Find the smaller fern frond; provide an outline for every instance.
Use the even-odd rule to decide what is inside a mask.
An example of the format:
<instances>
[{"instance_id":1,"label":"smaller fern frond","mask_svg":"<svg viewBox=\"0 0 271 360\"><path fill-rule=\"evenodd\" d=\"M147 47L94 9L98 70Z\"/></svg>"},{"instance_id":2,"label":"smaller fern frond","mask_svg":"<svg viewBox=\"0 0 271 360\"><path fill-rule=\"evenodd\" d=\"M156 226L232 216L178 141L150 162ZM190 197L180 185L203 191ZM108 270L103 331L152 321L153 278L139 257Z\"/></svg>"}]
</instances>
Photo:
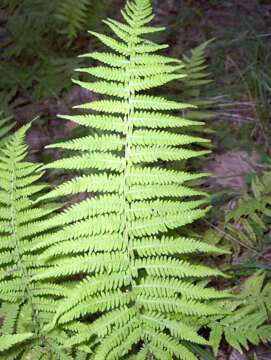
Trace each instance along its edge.
<instances>
[{"instance_id":1,"label":"smaller fern frond","mask_svg":"<svg viewBox=\"0 0 271 360\"><path fill-rule=\"evenodd\" d=\"M213 39L210 39L197 47L191 50L190 56L183 55L183 61L185 65L187 76L183 81L185 85L185 90L186 94L191 96L195 96L199 95L199 88L203 85L210 83L209 74L205 71L207 67L205 56L206 50L209 44L213 42Z\"/></svg>"},{"instance_id":2,"label":"smaller fern frond","mask_svg":"<svg viewBox=\"0 0 271 360\"><path fill-rule=\"evenodd\" d=\"M57 300L67 294L67 290L64 286L47 282L32 281L32 277L48 269L49 266L37 261L40 252L32 249L36 238L41 235L50 233L53 227L46 223L51 217L53 212L60 207L54 203L42 204L37 198L48 186L40 182L43 173L40 164L35 164L25 161L27 154L27 147L24 143L25 135L30 125L21 128L6 140L0 151L0 234L1 238L0 251L1 255L0 266L0 295L1 303L0 312L2 323L0 330L0 353L3 358L8 359L31 358L35 355L35 359L43 359L51 357L55 359L71 359L68 353L64 353L60 348L63 338L66 340L67 336L63 330L53 330L50 334L43 332L43 327L50 322L55 311Z\"/></svg>"},{"instance_id":3,"label":"smaller fern frond","mask_svg":"<svg viewBox=\"0 0 271 360\"><path fill-rule=\"evenodd\" d=\"M271 199L270 195L271 177L271 172L267 171L262 175L257 175L252 178L251 184L247 191L241 192L236 199L233 209L227 211L221 222L223 231L211 230L209 232L210 237L216 242L227 240L227 247L232 246L237 254L242 247L248 249L254 249L258 252L262 252L264 242L269 240L268 232L271 215Z\"/></svg>"},{"instance_id":4,"label":"smaller fern frond","mask_svg":"<svg viewBox=\"0 0 271 360\"><path fill-rule=\"evenodd\" d=\"M4 113L0 111L0 147L3 146L4 142L6 141L10 131L11 130L14 128L15 124L11 117L6 117Z\"/></svg>"},{"instance_id":5,"label":"smaller fern frond","mask_svg":"<svg viewBox=\"0 0 271 360\"><path fill-rule=\"evenodd\" d=\"M248 244L251 246L258 246L262 243L262 239L267 235L265 235L268 230L268 224L271 217L271 211L270 207L271 203L270 191L271 177L271 172L267 172L261 176L255 176L252 180L250 189L239 197L235 208L226 215L225 221L228 232L239 239L241 243Z\"/></svg>"},{"instance_id":6,"label":"smaller fern frond","mask_svg":"<svg viewBox=\"0 0 271 360\"><path fill-rule=\"evenodd\" d=\"M32 333L23 333L25 334L6 335L0 337L0 352L3 352L8 350L14 346L20 343L22 343L34 337L34 334Z\"/></svg>"},{"instance_id":7,"label":"smaller fern frond","mask_svg":"<svg viewBox=\"0 0 271 360\"><path fill-rule=\"evenodd\" d=\"M269 315L271 308L271 288L270 283L264 284L265 274L262 272L257 272L245 281L243 288L239 294L240 302L236 299L233 301L226 301L223 306L227 308L227 315L219 320L210 323L211 330L210 337L210 342L214 350L214 353L217 354L223 334L227 343L242 353L244 347L247 351L249 348L249 344L257 345L261 342L271 342L271 327L268 323L269 319Z\"/></svg>"},{"instance_id":8,"label":"smaller fern frond","mask_svg":"<svg viewBox=\"0 0 271 360\"><path fill-rule=\"evenodd\" d=\"M200 106L200 109L194 109L186 111L185 117L194 121L199 121L209 119L215 117L215 113L213 110L209 112L208 108L215 103L214 99L200 99L201 89L203 86L207 85L212 81L209 79L209 75L206 70L208 66L206 60L206 50L209 44L213 42L213 39L210 39L197 47L191 50L190 55L183 55L183 61L187 75L182 81L183 85L182 93L184 98L189 100L190 103L197 106Z\"/></svg>"},{"instance_id":9,"label":"smaller fern frond","mask_svg":"<svg viewBox=\"0 0 271 360\"><path fill-rule=\"evenodd\" d=\"M57 11L55 14L56 19L62 24L62 29L60 32L65 34L71 42L76 36L80 30L81 31L87 18L87 9L90 3L90 0L80 0L75 2L72 0L63 0L57 9Z\"/></svg>"}]
</instances>

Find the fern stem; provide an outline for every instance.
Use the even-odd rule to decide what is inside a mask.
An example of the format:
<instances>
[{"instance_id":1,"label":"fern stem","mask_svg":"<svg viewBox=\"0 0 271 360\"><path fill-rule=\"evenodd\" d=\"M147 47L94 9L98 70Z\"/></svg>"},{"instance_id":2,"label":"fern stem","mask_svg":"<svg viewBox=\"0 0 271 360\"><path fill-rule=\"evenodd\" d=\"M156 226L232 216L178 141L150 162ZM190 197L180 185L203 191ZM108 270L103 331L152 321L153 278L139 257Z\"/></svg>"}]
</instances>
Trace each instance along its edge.
<instances>
[{"instance_id":1,"label":"fern stem","mask_svg":"<svg viewBox=\"0 0 271 360\"><path fill-rule=\"evenodd\" d=\"M133 107L132 98L134 93L131 87L131 83L132 77L128 72L127 75L128 98L127 101L128 107L127 114L125 118L125 137L126 135L125 143L125 166L123 178L123 190L124 212L124 218L123 225L124 223L123 238L127 245L128 259L130 273L131 283L131 289L132 295L136 303L136 297L134 291L133 293L133 288L135 284L135 280L133 279L132 270L132 264L134 257L134 252L130 245L128 230L128 226L129 222L128 219L129 205L127 192L128 188L127 180L130 174L129 163L129 158L132 152L131 145L129 139L132 133L133 129L133 125L131 121L131 117L134 111ZM132 65L133 63L133 53L131 50L131 54L129 58L129 64ZM131 37L131 41L129 46L132 50L133 47L133 37Z\"/></svg>"},{"instance_id":2,"label":"fern stem","mask_svg":"<svg viewBox=\"0 0 271 360\"><path fill-rule=\"evenodd\" d=\"M142 325L141 317L140 306L137 301L137 296L134 290L137 284L134 278L133 273L134 251L133 245L131 244L130 237L128 231L128 226L129 222L128 217L129 209L128 190L128 186L127 181L130 175L130 166L129 159L132 153L132 146L130 142L130 138L133 132L133 123L130 119L133 117L134 113L133 97L135 96L135 91L131 85L133 78L132 72L129 71L129 67L133 67L134 63L135 49L134 51L135 41L134 35L132 35L128 44L130 50L129 61L129 66L126 67L127 77L126 83L128 90L128 97L127 101L128 107L127 114L125 118L125 165L123 183L123 190L124 212L124 218L123 225L124 223L123 238L127 245L127 252L128 260L131 282L131 287L130 291L132 298L134 302L133 306L135 307L136 311L136 317ZM153 358L152 354L149 352L147 356L148 360L152 360ZM148 343L147 339L143 338L145 347Z\"/></svg>"}]
</instances>

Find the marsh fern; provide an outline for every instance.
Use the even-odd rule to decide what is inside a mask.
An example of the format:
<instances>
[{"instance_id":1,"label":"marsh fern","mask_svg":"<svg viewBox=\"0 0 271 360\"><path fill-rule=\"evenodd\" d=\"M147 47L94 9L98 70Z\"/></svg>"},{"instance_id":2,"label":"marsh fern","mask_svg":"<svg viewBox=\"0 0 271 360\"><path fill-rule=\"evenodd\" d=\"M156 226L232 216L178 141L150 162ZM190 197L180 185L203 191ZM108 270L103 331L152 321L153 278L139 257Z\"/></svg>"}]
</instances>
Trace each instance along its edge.
<instances>
[{"instance_id":1,"label":"marsh fern","mask_svg":"<svg viewBox=\"0 0 271 360\"><path fill-rule=\"evenodd\" d=\"M109 50L82 55L103 64L95 67L77 69L92 80L73 82L87 90L103 95L101 99L77 106L81 110L80 114L59 116L93 130L90 135L49 146L70 151L72 155L49 164L45 168L63 169L67 172L78 172L76 177L62 184L40 199L47 200L58 197L89 193L88 198L71 206L47 221L48 227L59 229L52 235L42 235L36 249L43 251L41 258L50 267L34 277L34 281L53 281L58 279L77 280L76 286L72 285L66 299L61 302L48 329L58 326L71 326L75 320L80 320L83 327L64 344L66 348L80 347L92 353L91 359L98 360L125 359L178 359L193 360L197 357L186 347L186 343L208 344L207 340L197 333L199 319L220 312L210 301L227 295L201 285L199 280L222 275L220 271L189 261L192 253L221 253L218 249L194 239L181 236L178 229L202 217L206 212L204 193L188 186L188 181L200 178L204 174L194 174L178 170L175 163L204 155L209 151L191 148L194 143L198 146L208 140L187 134L185 128L203 124L178 115L179 110L195 109L194 105L151 94L149 90L186 77L184 62L156 53L168 47L146 39L146 35L164 30L147 25L153 18L152 8L149 0L128 1L122 13L124 23L107 18L106 23L114 37L90 31L91 35L99 39Z\"/></svg>"}]
</instances>

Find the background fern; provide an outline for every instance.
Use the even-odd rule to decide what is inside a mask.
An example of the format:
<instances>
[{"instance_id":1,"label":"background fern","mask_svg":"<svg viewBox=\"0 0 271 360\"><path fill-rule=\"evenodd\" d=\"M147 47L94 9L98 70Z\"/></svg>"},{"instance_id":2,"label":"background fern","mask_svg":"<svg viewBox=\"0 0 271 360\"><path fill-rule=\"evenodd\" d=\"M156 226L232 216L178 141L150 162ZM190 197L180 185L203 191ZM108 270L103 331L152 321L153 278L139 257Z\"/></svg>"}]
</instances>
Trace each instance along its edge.
<instances>
[{"instance_id":1,"label":"background fern","mask_svg":"<svg viewBox=\"0 0 271 360\"><path fill-rule=\"evenodd\" d=\"M265 261L264 254L264 244L270 243L269 231L270 217L270 172L267 172L260 176L253 175L249 189L236 196L232 202L234 205L232 209L227 211L225 217L221 222L220 226L207 231L205 238L211 244L218 244L223 245L225 249L232 250L232 256L236 256L237 262L230 266L231 261L229 257L226 264L222 264L221 268L226 269L231 272L233 277L231 280L231 284L241 283L235 288L236 298L231 301L222 302L221 306L226 310L226 316L220 317L209 324L211 330L210 339L216 356L221 346L221 342L224 340L232 347L241 353L250 350L252 346L257 346L261 343L265 344L270 343L270 336L271 332L270 321L270 306L271 302L270 281L268 283L269 267L262 263L257 259L257 255ZM253 274L242 283L239 282L241 277L249 274ZM244 257L243 263L239 263L238 256ZM257 271L258 268L267 270Z\"/></svg>"},{"instance_id":2,"label":"background fern","mask_svg":"<svg viewBox=\"0 0 271 360\"><path fill-rule=\"evenodd\" d=\"M0 88L2 89L1 100L8 95L13 101L15 96L23 99L23 103L35 103L52 98L58 98L61 92L70 86L70 79L73 69L79 66L80 61L76 59L79 50L86 41L82 27L87 28L92 27L99 28L102 19L110 8L112 1L81 0L76 2L68 0L45 1L39 0L13 0L9 1L3 0L0 5L0 16L1 48L0 70L2 75L0 81Z\"/></svg>"},{"instance_id":3,"label":"background fern","mask_svg":"<svg viewBox=\"0 0 271 360\"><path fill-rule=\"evenodd\" d=\"M271 216L270 207L271 202L270 191L271 173L268 171L263 174L255 175L253 173L250 185L247 191L243 191L232 199L229 208L220 222L219 227L210 228L205 235L205 238L208 243L215 245L219 244L229 250L232 249L236 257L244 249L248 254L251 259L247 264L247 271L251 272L260 268L264 268L264 265L257 264L257 260L255 258L255 254L262 254L265 250L265 245L270 243L269 229ZM269 271L268 266L265 271ZM242 269L245 270L245 265Z\"/></svg>"},{"instance_id":4,"label":"background fern","mask_svg":"<svg viewBox=\"0 0 271 360\"><path fill-rule=\"evenodd\" d=\"M9 117L5 116L4 112L0 112L0 146L3 146L4 142L6 141L10 131L14 128L15 124L11 117Z\"/></svg>"},{"instance_id":5,"label":"background fern","mask_svg":"<svg viewBox=\"0 0 271 360\"><path fill-rule=\"evenodd\" d=\"M91 1L89 0L81 0L76 2L76 3L72 0L64 0L60 5L57 13L55 14L56 18L62 22L64 26L64 30L62 30L67 36L70 40L74 39L77 35L78 31L82 30L86 20L87 16L87 9Z\"/></svg>"},{"instance_id":6,"label":"background fern","mask_svg":"<svg viewBox=\"0 0 271 360\"><path fill-rule=\"evenodd\" d=\"M51 268L36 276L36 280L68 278L84 273L85 279L71 291L66 301L62 302L58 309L51 326L67 324L77 319L91 319L90 324L67 342L66 347L88 344L90 351L94 351L94 360L125 358L136 345L138 350L137 360L149 356L159 359L170 359L175 356L181 359L196 359L186 346L186 342L207 344L206 340L197 333L197 326L190 326L191 320L221 312L216 307L207 304L207 300L224 297L228 294L197 285L197 279L221 275L219 271L189 262L187 258L192 252L213 253L223 253L215 247L178 235L179 228L205 215L203 193L185 186L188 180L200 178L203 174L194 174L166 169L164 165L173 161L183 160L204 155L207 151L190 149L192 143L205 143L205 139L179 133L179 129L200 124L167 112L195 108L191 105L151 95L148 90L185 77L184 64L180 61L154 53L167 47L146 40L144 35L164 29L146 26L153 17L150 2L146 0L128 1L122 14L125 24L108 18L105 22L119 40L94 32L90 32L114 52L87 53L84 57L97 60L106 65L78 70L99 79L91 82L73 81L83 88L108 96L101 100L76 106L84 110L91 110L90 114L60 117L99 131L95 134L50 146L70 150L76 154L50 164L46 168L85 171L72 180L62 184L42 199L47 199L84 192L95 193L94 197L89 198L75 205L48 221L48 226L64 227L52 236L44 236L38 248L43 249L42 258L52 264Z\"/></svg>"},{"instance_id":7,"label":"background fern","mask_svg":"<svg viewBox=\"0 0 271 360\"><path fill-rule=\"evenodd\" d=\"M1 302L0 315L3 321L0 330L0 356L4 359L29 359L35 357L35 359L73 359L59 347L68 336L60 329L47 333L42 329L46 323L50 322L55 311L57 299L64 296L66 292L65 286L38 281L33 281L32 277L48 269L48 268L37 261L38 253L32 249L37 241L37 237L44 233L49 232L50 228L43 223L59 206L50 202L46 205L41 203L36 197L46 189L48 190L48 185L39 182L42 175L40 164L29 163L24 161L27 154L27 148L24 144L25 133L29 129L29 125L20 129L6 141L0 152L0 233L1 241L0 250L1 254L0 269L0 298Z\"/></svg>"},{"instance_id":8,"label":"background fern","mask_svg":"<svg viewBox=\"0 0 271 360\"><path fill-rule=\"evenodd\" d=\"M271 310L271 283L264 284L265 276L264 272L257 272L245 281L239 294L237 299L231 302L228 301L223 305L229 309L227 311L228 315L219 321L215 321L210 324L211 329L210 340L214 349L215 355L217 355L222 336L224 336L226 341L233 347L242 353L244 347L247 351L249 348L249 344L257 345L262 342L266 343L271 341L270 308Z\"/></svg>"},{"instance_id":9,"label":"background fern","mask_svg":"<svg viewBox=\"0 0 271 360\"><path fill-rule=\"evenodd\" d=\"M208 65L206 59L206 50L209 45L214 40L210 40L205 42L195 48L191 50L190 55L184 55L183 59L185 66L185 72L187 73L187 77L184 80L184 85L182 91L184 99L189 99L190 103L201 108L189 110L186 114L187 119L197 120L200 121L209 119L215 117L215 113L213 108L211 112L206 110L211 106L214 107L215 102L214 99L205 99L199 98L201 91L202 87L213 82L209 78L209 74L206 70Z\"/></svg>"},{"instance_id":10,"label":"background fern","mask_svg":"<svg viewBox=\"0 0 271 360\"><path fill-rule=\"evenodd\" d=\"M247 192L243 192L237 200L236 205L232 210L228 212L225 219L226 223L227 232L236 238L242 243L249 246L254 247L260 251L264 249L262 245L269 230L269 225L271 222L271 209L270 211L271 199L270 193L271 175L269 171L260 176L254 176L251 182L251 187Z\"/></svg>"}]
</instances>

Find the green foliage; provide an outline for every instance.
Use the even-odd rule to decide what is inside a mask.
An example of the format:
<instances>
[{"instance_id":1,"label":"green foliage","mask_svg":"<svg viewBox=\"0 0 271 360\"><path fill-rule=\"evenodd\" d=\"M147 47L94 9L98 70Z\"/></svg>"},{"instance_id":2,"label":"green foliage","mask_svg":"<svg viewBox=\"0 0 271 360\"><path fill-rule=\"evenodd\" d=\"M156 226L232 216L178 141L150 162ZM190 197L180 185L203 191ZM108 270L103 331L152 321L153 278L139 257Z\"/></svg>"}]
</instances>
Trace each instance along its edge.
<instances>
[{"instance_id":1,"label":"green foliage","mask_svg":"<svg viewBox=\"0 0 271 360\"><path fill-rule=\"evenodd\" d=\"M15 124L11 117L7 117L3 112L0 112L0 146L3 146L4 142L7 140L10 130L12 130L14 128Z\"/></svg>"},{"instance_id":2,"label":"green foliage","mask_svg":"<svg viewBox=\"0 0 271 360\"><path fill-rule=\"evenodd\" d=\"M197 333L199 319L221 311L210 304L210 300L227 297L227 293L204 287L198 283L197 279L223 275L220 271L200 265L189 260L190 255L196 252L223 254L219 249L189 238L181 237L178 233L179 228L203 216L207 210L204 206L203 193L188 186L187 181L199 178L204 175L166 169L165 164L204 155L209 151L191 149L191 144L203 144L206 140L186 134L185 127L199 124L170 112L195 108L195 106L150 94L149 90L186 77L183 62L155 53L167 47L147 40L144 36L164 29L146 26L154 18L149 0L128 1L122 14L125 24L108 18L105 22L118 39L94 32L90 32L112 51L94 52L83 56L100 61L105 65L77 70L97 79L93 81L73 81L85 89L107 96L99 100L75 107L93 111L77 115L61 117L98 131L95 135L87 136L50 146L71 150L72 156L53 162L43 168L50 168L79 171L77 176L39 199L46 200L61 196L78 194L85 192L94 194L47 221L47 227L60 227L53 235L42 235L35 249L42 252L41 259L51 267L34 276L35 281L48 281L85 275L83 280L68 293L67 300L61 301L49 329L56 325L67 326L75 320L91 321L66 342L65 347L69 348L80 345L94 352L93 359L98 360L123 358L135 351L135 359L144 359L151 356L157 359L170 359L174 356L181 359L195 359L195 355L186 347L186 343L207 344L206 340ZM191 325L191 318L196 325Z\"/></svg>"},{"instance_id":3,"label":"green foliage","mask_svg":"<svg viewBox=\"0 0 271 360\"><path fill-rule=\"evenodd\" d=\"M270 190L271 180L271 172L267 172L262 176L256 176L252 179L250 191L244 193L239 197L235 208L226 215L227 230L242 243L258 248L259 250L263 248L264 238L268 231L271 220L271 212L270 208L271 202Z\"/></svg>"},{"instance_id":4,"label":"green foliage","mask_svg":"<svg viewBox=\"0 0 271 360\"><path fill-rule=\"evenodd\" d=\"M206 120L215 117L214 111L208 111L209 107L214 105L215 101L212 99L203 99L199 98L200 96L202 87L210 83L209 75L206 71L207 67L206 56L206 47L213 41L212 39L203 43L194 49L192 49L189 56L184 55L183 58L187 75L183 80L184 83L182 88L183 98L188 101L193 105L200 107L200 109L193 109L186 112L185 116L189 119L200 121Z\"/></svg>"},{"instance_id":5,"label":"green foliage","mask_svg":"<svg viewBox=\"0 0 271 360\"><path fill-rule=\"evenodd\" d=\"M271 202L270 190L271 180L271 172L267 171L262 175L257 175L253 176L249 189L247 191L243 191L234 201L234 207L226 212L225 218L222 219L219 229L216 228L208 231L206 235L208 242L215 245L219 243L224 244L227 248L232 247L236 255L238 255L242 249L253 250L254 254L262 252L266 246L270 243L269 229L271 221L271 212L270 208Z\"/></svg>"},{"instance_id":6,"label":"green foliage","mask_svg":"<svg viewBox=\"0 0 271 360\"><path fill-rule=\"evenodd\" d=\"M0 4L0 24L1 42L0 47L1 51L0 68L1 73L0 88L4 90L4 94L1 94L1 98L9 94L22 96L28 101L37 102L52 97L58 97L61 91L70 87L70 79L73 69L81 63L77 58L79 43L74 42L82 33L82 28L97 27L97 23L110 7L111 1L103 0L99 1L87 0L74 1L68 0L43 1L39 0L13 0L9 1L3 0Z\"/></svg>"},{"instance_id":7,"label":"green foliage","mask_svg":"<svg viewBox=\"0 0 271 360\"><path fill-rule=\"evenodd\" d=\"M64 0L60 5L56 14L55 13L56 18L62 22L64 26L64 28L62 32L66 34L68 38L72 40L76 37L78 32L82 30L86 21L87 15L87 8L91 0L81 0L77 1L69 0Z\"/></svg>"},{"instance_id":8,"label":"green foliage","mask_svg":"<svg viewBox=\"0 0 271 360\"><path fill-rule=\"evenodd\" d=\"M64 35L68 38L71 44L74 39L79 35L83 35L83 29L90 28L101 29L101 21L106 14L111 5L112 0L102 0L98 1L94 0L80 0L76 2L72 0L64 0L56 7L56 11L55 16L58 21L59 25L59 32Z\"/></svg>"},{"instance_id":9,"label":"green foliage","mask_svg":"<svg viewBox=\"0 0 271 360\"><path fill-rule=\"evenodd\" d=\"M195 108L183 110L183 114L186 119L193 120L195 126L192 126L189 130L206 134L211 130L207 128L202 128L202 126L206 120L210 119L216 116L214 110L215 100L212 98L203 98L202 95L204 87L212 82L209 78L207 71L208 64L207 63L206 52L207 46L214 40L210 40L205 42L188 52L188 54L183 55L182 59L184 67L183 71L186 75L182 80L181 78L182 84L176 83L170 84L170 91L176 95L176 98L195 106L197 107ZM208 148L212 146L209 142L205 142L203 147ZM196 120L199 126L197 126Z\"/></svg>"},{"instance_id":10,"label":"green foliage","mask_svg":"<svg viewBox=\"0 0 271 360\"><path fill-rule=\"evenodd\" d=\"M224 305L227 309L228 315L219 320L217 320L210 324L211 332L210 337L210 341L213 347L215 354L217 355L222 336L224 335L226 341L233 347L242 353L244 347L247 351L249 348L249 343L257 345L261 342L271 342L271 325L267 323L270 321L271 300L271 283L264 284L265 274L262 272L258 272L246 280L237 299L231 302L227 301Z\"/></svg>"},{"instance_id":11,"label":"green foliage","mask_svg":"<svg viewBox=\"0 0 271 360\"><path fill-rule=\"evenodd\" d=\"M32 249L41 234L47 233L50 229L45 222L57 207L53 204L42 204L35 198L49 187L39 182L42 175L40 164L29 163L24 161L27 154L27 148L24 144L24 137L29 126L24 126L6 141L0 152L0 231L1 241L0 250L1 254L0 269L0 297L1 303L0 314L2 321L0 332L0 351L3 359L27 359L33 358L38 359L71 359L60 348L61 343L68 337L60 330L47 333L43 331L43 326L52 320L56 305L56 299L65 295L66 289L62 285L32 280L32 277L37 275L50 268L37 261L39 253Z\"/></svg>"},{"instance_id":12,"label":"green foliage","mask_svg":"<svg viewBox=\"0 0 271 360\"><path fill-rule=\"evenodd\" d=\"M206 56L206 48L214 40L210 40L203 43L190 51L188 55L183 55L183 72L187 75L183 78L181 86L179 83L171 85L171 88L174 93L181 93L182 98L190 104L198 107L199 108L188 109L184 112L186 118L199 122L199 126L203 124L202 121L215 117L214 111L207 111L214 103L213 99L201 99L202 88L206 85L210 83L209 75L206 71L207 67ZM198 127L198 131L203 131L202 127Z\"/></svg>"},{"instance_id":13,"label":"green foliage","mask_svg":"<svg viewBox=\"0 0 271 360\"><path fill-rule=\"evenodd\" d=\"M208 40L197 47L191 50L190 56L184 55L183 58L187 75L187 76L184 80L185 85L185 89L184 91L186 96L199 96L201 86L211 83L212 82L208 79L209 75L206 71L207 66L206 61L205 54L207 46L214 40Z\"/></svg>"},{"instance_id":14,"label":"green foliage","mask_svg":"<svg viewBox=\"0 0 271 360\"><path fill-rule=\"evenodd\" d=\"M59 5L58 1L25 0L21 1L13 0L0 3L0 16L2 27L0 30L2 34L0 69L1 73L0 88L5 89L5 93L19 93L25 95L33 101L38 101L45 98L57 96L61 90L66 88L69 84L69 78L76 63L71 57L68 51L62 51L64 39L64 37L56 36L58 32L58 25L54 15L56 9Z\"/></svg>"}]
</instances>

